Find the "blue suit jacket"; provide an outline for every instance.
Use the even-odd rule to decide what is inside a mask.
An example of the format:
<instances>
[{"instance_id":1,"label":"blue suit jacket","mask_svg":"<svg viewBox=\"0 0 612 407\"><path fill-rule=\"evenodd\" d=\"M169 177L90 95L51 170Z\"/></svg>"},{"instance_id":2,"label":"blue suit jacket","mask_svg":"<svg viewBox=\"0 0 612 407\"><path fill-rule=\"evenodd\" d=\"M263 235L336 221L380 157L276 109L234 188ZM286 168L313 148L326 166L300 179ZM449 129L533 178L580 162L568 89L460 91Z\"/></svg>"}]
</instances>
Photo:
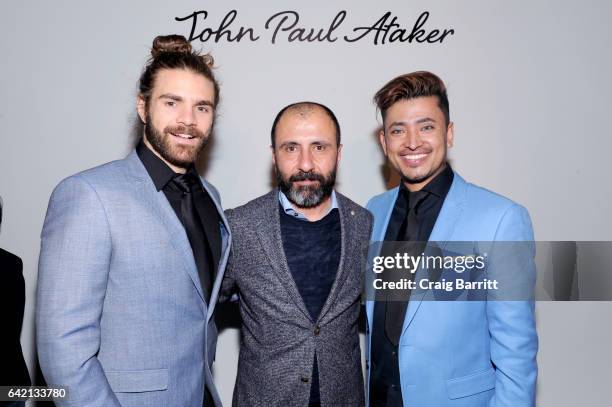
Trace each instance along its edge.
<instances>
[{"instance_id":1,"label":"blue suit jacket","mask_svg":"<svg viewBox=\"0 0 612 407\"><path fill-rule=\"evenodd\" d=\"M445 301L423 300L423 295L412 294L409 303L398 348L401 384L404 406L466 407L489 406L521 407L534 405L537 370L536 358L538 343L535 326L533 301ZM429 240L441 242L458 241L533 241L533 234L530 218L525 208L501 196L466 182L456 173ZM383 241L398 192L396 188L371 199L367 206L374 216L372 241ZM372 322L374 301L367 301L366 306L369 327L373 326ZM370 329L368 329L366 360L370 360ZM525 267L532 269L534 252L530 252Z\"/></svg>"},{"instance_id":2,"label":"blue suit jacket","mask_svg":"<svg viewBox=\"0 0 612 407\"><path fill-rule=\"evenodd\" d=\"M203 184L215 203L221 220L222 251L210 303L205 302L191 248L185 230L162 191L157 190L136 153L132 152L128 157L69 177L58 185L51 197L41 237L36 318L38 354L42 371L49 386L69 386L69 399L55 402L59 406L184 406L201 407L205 385L209 388L217 405L221 404L212 379L211 366L214 359L217 335L213 312L228 255L231 238L216 190L203 180Z\"/></svg>"}]
</instances>

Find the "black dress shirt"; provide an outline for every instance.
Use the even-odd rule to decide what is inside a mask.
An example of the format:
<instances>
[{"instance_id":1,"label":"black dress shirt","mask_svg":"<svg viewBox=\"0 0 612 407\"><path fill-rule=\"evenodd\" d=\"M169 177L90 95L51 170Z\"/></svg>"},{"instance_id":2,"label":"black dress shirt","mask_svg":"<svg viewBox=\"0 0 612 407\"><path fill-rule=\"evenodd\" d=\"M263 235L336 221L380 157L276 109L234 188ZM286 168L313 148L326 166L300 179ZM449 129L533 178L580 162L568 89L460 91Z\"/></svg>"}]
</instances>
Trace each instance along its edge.
<instances>
[{"instance_id":1,"label":"black dress shirt","mask_svg":"<svg viewBox=\"0 0 612 407\"><path fill-rule=\"evenodd\" d=\"M376 301L374 309L371 346L370 381L370 407L403 407L398 359L398 347L391 342L385 332L385 323L387 302ZM403 241L405 234L418 235L418 241L428 241L454 177L451 167L447 164L445 169L421 189L427 193L416 209L416 215L418 223L418 229L415 234L401 229L408 214L408 203L410 192L402 182L385 235L385 241ZM398 318L397 323L403 325L405 318ZM408 307L406 302L403 307Z\"/></svg>"},{"instance_id":2,"label":"black dress shirt","mask_svg":"<svg viewBox=\"0 0 612 407\"><path fill-rule=\"evenodd\" d=\"M215 205L207 191L202 187L197 189L193 197L200 222L205 232L206 244L200 247L191 247L196 263L201 263L197 265L200 278L210 278L210 281L214 281L214 277L217 271L221 250L221 238L219 224L220 219ZM181 214L182 191L173 184L172 180L177 174L161 159L156 155L141 140L136 149L137 153L158 191L162 190L183 226L186 225ZM193 165L187 170L199 180L199 176ZM204 259L198 262L197 259Z\"/></svg>"}]
</instances>

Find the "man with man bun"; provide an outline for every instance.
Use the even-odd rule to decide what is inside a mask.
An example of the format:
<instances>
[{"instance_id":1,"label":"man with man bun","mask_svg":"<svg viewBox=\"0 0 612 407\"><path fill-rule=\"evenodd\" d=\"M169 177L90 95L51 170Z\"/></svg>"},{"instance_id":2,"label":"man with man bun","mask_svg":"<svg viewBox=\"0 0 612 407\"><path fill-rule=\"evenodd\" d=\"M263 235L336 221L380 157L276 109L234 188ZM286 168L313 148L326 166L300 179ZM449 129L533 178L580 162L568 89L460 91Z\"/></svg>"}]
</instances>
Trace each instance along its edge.
<instances>
[{"instance_id":1,"label":"man with man bun","mask_svg":"<svg viewBox=\"0 0 612 407\"><path fill-rule=\"evenodd\" d=\"M151 56L140 78L137 111L144 125L144 134L136 149L125 158L68 177L56 187L51 197L41 237L36 320L38 353L43 374L50 387L64 386L68 388L68 398L56 401L57 406L180 406L201 407L221 404L212 379L211 368L215 355L217 332L213 315L231 241L228 224L224 216L217 191L196 172L194 163L209 139L219 98L219 89L212 70L212 57L194 52L184 36L159 36L154 40Z\"/></svg>"}]
</instances>

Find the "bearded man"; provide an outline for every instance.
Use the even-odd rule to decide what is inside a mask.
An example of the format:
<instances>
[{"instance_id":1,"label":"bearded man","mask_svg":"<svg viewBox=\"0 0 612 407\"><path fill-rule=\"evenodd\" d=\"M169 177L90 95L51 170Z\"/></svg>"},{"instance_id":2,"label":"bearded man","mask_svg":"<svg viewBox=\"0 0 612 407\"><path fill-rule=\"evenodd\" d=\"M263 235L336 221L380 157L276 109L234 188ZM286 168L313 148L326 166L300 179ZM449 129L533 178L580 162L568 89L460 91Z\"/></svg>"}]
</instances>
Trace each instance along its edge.
<instances>
[{"instance_id":1,"label":"bearded man","mask_svg":"<svg viewBox=\"0 0 612 407\"><path fill-rule=\"evenodd\" d=\"M222 297L227 298L237 293L242 320L241 345L233 404L239 406L359 406L364 404L363 377L361 366L358 326L363 275L361 250L368 241L372 223L371 216L366 210L334 190L336 171L341 156L340 129L337 119L328 107L312 102L299 102L286 107L279 112L272 126L271 137L272 160L276 170L278 188L242 206L225 212L234 235L233 246L222 288Z\"/></svg>"},{"instance_id":2,"label":"bearded man","mask_svg":"<svg viewBox=\"0 0 612 407\"><path fill-rule=\"evenodd\" d=\"M210 135L219 98L219 89L212 71L212 57L192 51L184 36L171 35L155 38L150 59L140 79L137 112L144 125L143 137L136 149L125 158L71 176L61 182L52 194L43 228L39 266L36 320L38 353L43 374L50 387L68 386L68 398L55 400L57 406L186 406L195 407L221 405L211 374L218 334L213 315L231 239L217 191L196 173L194 163Z\"/></svg>"}]
</instances>

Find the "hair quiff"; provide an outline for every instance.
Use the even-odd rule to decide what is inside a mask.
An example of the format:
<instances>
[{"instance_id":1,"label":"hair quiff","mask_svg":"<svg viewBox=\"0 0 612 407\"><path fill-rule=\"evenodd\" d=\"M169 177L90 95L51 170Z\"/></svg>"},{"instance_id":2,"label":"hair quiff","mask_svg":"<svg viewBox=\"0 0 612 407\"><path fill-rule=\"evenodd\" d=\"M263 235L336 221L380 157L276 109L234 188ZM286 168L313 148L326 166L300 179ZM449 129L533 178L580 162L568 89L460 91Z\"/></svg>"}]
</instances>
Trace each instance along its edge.
<instances>
[{"instance_id":1,"label":"hair quiff","mask_svg":"<svg viewBox=\"0 0 612 407\"><path fill-rule=\"evenodd\" d=\"M445 83L437 76L431 72L423 71L417 71L396 77L383 86L374 96L374 100L382 116L384 122L387 110L395 103L402 100L408 100L420 97L435 96L438 98L438 105L445 117L447 126L450 122L449 105Z\"/></svg>"},{"instance_id":2,"label":"hair quiff","mask_svg":"<svg viewBox=\"0 0 612 407\"><path fill-rule=\"evenodd\" d=\"M165 36L158 36L154 39L151 50L151 56L147 63L139 81L139 90L140 94L148 105L157 73L163 69L181 69L190 70L205 77L213 83L215 100L213 102L215 108L219 101L219 86L212 71L214 60L210 54L201 54L197 51L193 50L191 45L183 35L167 35Z\"/></svg>"}]
</instances>

